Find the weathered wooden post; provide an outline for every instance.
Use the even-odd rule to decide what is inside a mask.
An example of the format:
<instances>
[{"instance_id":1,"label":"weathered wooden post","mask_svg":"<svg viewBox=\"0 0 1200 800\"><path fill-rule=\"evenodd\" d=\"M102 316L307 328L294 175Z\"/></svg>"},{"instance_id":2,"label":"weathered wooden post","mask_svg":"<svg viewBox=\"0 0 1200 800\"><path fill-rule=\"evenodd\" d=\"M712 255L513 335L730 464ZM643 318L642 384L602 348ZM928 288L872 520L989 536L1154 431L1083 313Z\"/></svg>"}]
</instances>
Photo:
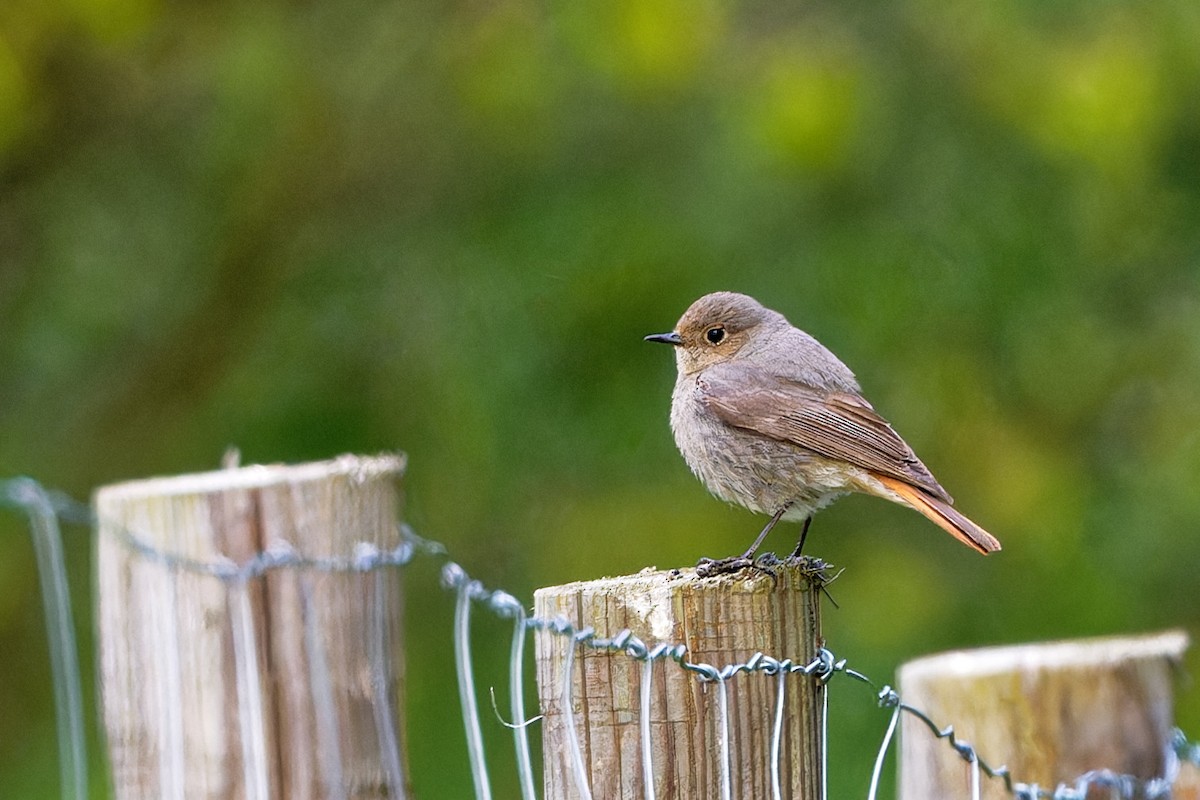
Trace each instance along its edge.
<instances>
[{"instance_id":1,"label":"weathered wooden post","mask_svg":"<svg viewBox=\"0 0 1200 800\"><path fill-rule=\"evenodd\" d=\"M1164 776L1173 721L1173 676L1189 641L1185 633L1174 631L1155 635L1014 646L945 653L908 662L899 671L899 691L904 702L927 713L940 726L953 725L958 741L968 742L993 768L1006 764L1015 780L1051 790L1061 782L1069 783L1090 770L1106 769L1147 779ZM938 740L922 722L905 714L900 742L900 800L967 796L971 767L944 741ZM982 798L1008 798L1001 782L981 776Z\"/></svg>"},{"instance_id":2,"label":"weathered wooden post","mask_svg":"<svg viewBox=\"0 0 1200 800\"><path fill-rule=\"evenodd\" d=\"M400 547L398 482L406 463L401 455L344 458L297 466L259 466L113 485L98 490L97 601L100 689L116 798L258 800L324 798L402 798L408 795L401 712L403 700L401 573L394 567L365 568L364 554L396 551ZM300 560L341 560L342 568L303 566ZM257 557L260 571L240 568Z\"/></svg>"},{"instance_id":3,"label":"weathered wooden post","mask_svg":"<svg viewBox=\"0 0 1200 800\"><path fill-rule=\"evenodd\" d=\"M628 655L574 647L570 638L541 631L537 637L537 673L542 713L546 800L582 797L576 782L585 778L592 797L608 800L643 799L770 798L773 778L779 782L780 796L792 800L820 800L823 792L821 721L823 684L811 675L738 674L725 681L725 704L720 703L720 686L661 659L648 668ZM562 616L579 629L592 626L600 637L613 637L626 628L648 645L684 643L687 661L717 666L744 662L758 652L803 665L812 662L821 644L819 602L821 573L785 567L777 578L749 573L699 580L693 570L656 571L540 589L535 594L535 614L544 618ZM641 738L641 695L645 673L650 672L650 742ZM784 688L778 763L771 752L779 686ZM564 678L570 661L571 708L564 708ZM728 757L723 754L722 705L727 709ZM645 753L650 753L652 787L644 785ZM585 775L577 778L573 753L577 744ZM721 764L732 767L725 783Z\"/></svg>"}]
</instances>

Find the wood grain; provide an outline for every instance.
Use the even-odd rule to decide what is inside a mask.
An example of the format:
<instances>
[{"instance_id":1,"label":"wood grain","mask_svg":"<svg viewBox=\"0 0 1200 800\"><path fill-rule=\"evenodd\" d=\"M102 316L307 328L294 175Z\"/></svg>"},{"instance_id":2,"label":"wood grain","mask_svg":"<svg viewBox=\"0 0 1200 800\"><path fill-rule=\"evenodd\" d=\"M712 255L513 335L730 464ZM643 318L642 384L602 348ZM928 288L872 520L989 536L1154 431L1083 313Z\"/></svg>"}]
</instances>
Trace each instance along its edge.
<instances>
[{"instance_id":1,"label":"wood grain","mask_svg":"<svg viewBox=\"0 0 1200 800\"><path fill-rule=\"evenodd\" d=\"M593 626L601 637L611 637L626 628L651 646L661 643L685 643L688 660L718 666L743 662L758 652L804 664L811 661L821 643L818 595L812 576L799 570L783 569L776 584L768 577L746 573L699 580L692 571L655 571L541 589L535 593L535 613L540 616L564 616L578 627ZM572 714L594 798L645 798L640 729L641 662L628 657L580 648L574 661ZM653 667L650 722L656 798L719 798L720 786L717 686L679 668L675 663L659 661ZM777 678L761 674L741 674L727 680L732 798L770 798L770 756ZM817 800L820 795L820 714L823 686L812 677L796 674L786 678L781 774L782 796L793 800ZM543 632L537 636L538 685L544 721L544 778L546 800L578 798L566 739L571 719L561 701L568 638Z\"/></svg>"},{"instance_id":2,"label":"wood grain","mask_svg":"<svg viewBox=\"0 0 1200 800\"><path fill-rule=\"evenodd\" d=\"M348 457L297 466L258 466L119 484L98 490L97 613L102 704L116 798L197 798L261 800L331 797L390 798L410 796L406 778L397 781L382 753L380 719L395 726L403 765L402 575L395 567L365 573L287 567L245 580L215 577L135 552L125 538L130 534L164 554L209 565L239 565L270 548L314 559L350 558L361 541L389 550L399 545L400 480L406 463L400 455ZM382 681L369 659L372 636L382 638L385 670ZM234 643L241 638L252 644L239 666Z\"/></svg>"},{"instance_id":3,"label":"wood grain","mask_svg":"<svg viewBox=\"0 0 1200 800\"><path fill-rule=\"evenodd\" d=\"M1060 782L1067 782L1092 769L1109 769L1147 779L1164 775L1164 758L1173 725L1173 677L1189 641L1185 633L1173 631L1154 635L1026 645L946 653L907 662L899 672L899 689L903 701L928 713L940 727L952 724L960 741L968 741L991 767L1007 764L1015 780L1052 789ZM902 730L900 764L900 797L904 800L966 796L969 767L944 741L936 740L922 723L906 715ZM992 800L1008 797L1001 782L983 778L983 799Z\"/></svg>"}]
</instances>

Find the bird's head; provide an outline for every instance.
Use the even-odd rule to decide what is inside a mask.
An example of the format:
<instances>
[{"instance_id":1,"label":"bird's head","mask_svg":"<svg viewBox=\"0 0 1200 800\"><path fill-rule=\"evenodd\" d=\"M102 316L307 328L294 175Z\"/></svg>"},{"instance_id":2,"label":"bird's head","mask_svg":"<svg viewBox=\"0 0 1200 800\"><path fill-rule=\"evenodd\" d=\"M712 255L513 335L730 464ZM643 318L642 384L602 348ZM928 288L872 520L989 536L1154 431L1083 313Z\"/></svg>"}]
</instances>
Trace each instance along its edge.
<instances>
[{"instance_id":1,"label":"bird's head","mask_svg":"<svg viewBox=\"0 0 1200 800\"><path fill-rule=\"evenodd\" d=\"M735 358L742 350L764 334L764 329L781 322L787 325L782 316L766 308L749 296L731 292L717 292L700 297L687 309L671 332L646 336L644 340L674 345L676 349L677 365L681 374L690 375Z\"/></svg>"}]
</instances>

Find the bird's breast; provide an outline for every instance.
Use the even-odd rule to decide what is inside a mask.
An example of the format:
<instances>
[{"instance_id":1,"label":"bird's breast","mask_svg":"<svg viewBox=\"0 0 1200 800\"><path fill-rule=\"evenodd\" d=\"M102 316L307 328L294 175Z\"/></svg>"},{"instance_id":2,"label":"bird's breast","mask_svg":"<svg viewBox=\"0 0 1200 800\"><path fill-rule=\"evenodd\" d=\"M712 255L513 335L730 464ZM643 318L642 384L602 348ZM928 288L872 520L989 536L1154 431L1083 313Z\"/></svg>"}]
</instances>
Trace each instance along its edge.
<instances>
[{"instance_id":1,"label":"bird's breast","mask_svg":"<svg viewBox=\"0 0 1200 800\"><path fill-rule=\"evenodd\" d=\"M802 447L728 425L707 408L698 389L696 376L679 378L672 397L671 426L677 446L690 468L707 488L720 499L743 506L760 513L773 513L786 503L794 503L794 516L803 517L852 489L848 465L832 462Z\"/></svg>"}]
</instances>

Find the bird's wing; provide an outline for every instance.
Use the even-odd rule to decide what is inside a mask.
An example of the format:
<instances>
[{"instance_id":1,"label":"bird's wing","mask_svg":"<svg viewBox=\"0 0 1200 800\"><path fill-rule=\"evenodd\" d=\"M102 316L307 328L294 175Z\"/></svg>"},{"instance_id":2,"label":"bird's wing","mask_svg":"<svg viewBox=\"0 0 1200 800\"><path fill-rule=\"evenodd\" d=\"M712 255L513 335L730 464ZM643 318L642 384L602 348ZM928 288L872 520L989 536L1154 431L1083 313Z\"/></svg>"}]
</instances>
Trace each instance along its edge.
<instances>
[{"instance_id":1,"label":"bird's wing","mask_svg":"<svg viewBox=\"0 0 1200 800\"><path fill-rule=\"evenodd\" d=\"M726 424L807 449L826 458L843 461L863 469L900 480L948 503L954 502L911 449L861 395L838 391L828 392L772 375L756 367L725 365L707 370L697 381L698 400Z\"/></svg>"}]
</instances>

